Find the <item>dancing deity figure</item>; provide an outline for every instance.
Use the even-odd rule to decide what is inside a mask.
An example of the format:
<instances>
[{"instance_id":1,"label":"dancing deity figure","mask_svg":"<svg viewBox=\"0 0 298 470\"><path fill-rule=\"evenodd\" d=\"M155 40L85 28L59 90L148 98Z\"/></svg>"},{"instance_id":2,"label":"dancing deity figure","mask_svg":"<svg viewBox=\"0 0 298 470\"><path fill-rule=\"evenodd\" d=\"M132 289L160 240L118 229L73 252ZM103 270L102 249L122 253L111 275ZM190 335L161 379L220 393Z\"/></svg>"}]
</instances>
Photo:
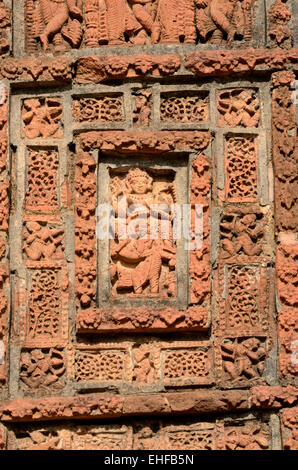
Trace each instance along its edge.
<instances>
[{"instance_id":1,"label":"dancing deity figure","mask_svg":"<svg viewBox=\"0 0 298 470\"><path fill-rule=\"evenodd\" d=\"M81 23L83 18L82 7L82 0L39 0L39 4L33 14L33 27L35 37L40 39L42 46L45 51L48 49L49 43L52 40L57 49L63 50L63 37L71 43L73 47L77 47L79 45L82 35L82 30Z\"/></svg>"}]
</instances>

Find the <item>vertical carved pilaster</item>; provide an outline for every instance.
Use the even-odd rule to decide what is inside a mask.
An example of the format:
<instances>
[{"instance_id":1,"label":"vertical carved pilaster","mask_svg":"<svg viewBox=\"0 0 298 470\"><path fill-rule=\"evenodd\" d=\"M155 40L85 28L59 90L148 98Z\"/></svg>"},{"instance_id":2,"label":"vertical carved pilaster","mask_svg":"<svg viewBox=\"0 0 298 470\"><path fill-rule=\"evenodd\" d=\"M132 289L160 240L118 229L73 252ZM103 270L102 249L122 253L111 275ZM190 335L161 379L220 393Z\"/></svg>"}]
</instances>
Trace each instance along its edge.
<instances>
[{"instance_id":1,"label":"vertical carved pilaster","mask_svg":"<svg viewBox=\"0 0 298 470\"><path fill-rule=\"evenodd\" d=\"M298 250L297 236L298 220L298 161L296 111L291 84L295 79L294 73L286 71L273 74L272 111L273 158L275 177L275 213L276 233L278 241L276 259L277 293L279 311L278 324L280 348L279 365L281 378L287 382L294 380L298 372L297 352L298 348L298 330L297 326L298 310L297 304L298 292L297 284L298 280L297 270Z\"/></svg>"}]
</instances>

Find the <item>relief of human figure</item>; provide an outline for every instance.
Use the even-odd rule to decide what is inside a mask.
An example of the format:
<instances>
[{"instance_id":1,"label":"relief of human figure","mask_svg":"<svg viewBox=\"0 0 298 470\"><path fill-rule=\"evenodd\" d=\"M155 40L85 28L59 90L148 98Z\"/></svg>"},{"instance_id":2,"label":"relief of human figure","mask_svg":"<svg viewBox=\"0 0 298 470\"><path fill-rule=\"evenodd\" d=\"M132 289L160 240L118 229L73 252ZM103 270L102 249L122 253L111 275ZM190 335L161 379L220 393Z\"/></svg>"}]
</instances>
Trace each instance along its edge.
<instances>
[{"instance_id":1,"label":"relief of human figure","mask_svg":"<svg viewBox=\"0 0 298 470\"><path fill-rule=\"evenodd\" d=\"M196 23L199 36L206 42L209 38L212 43L220 44L226 38L229 44L234 40L236 35L242 38L246 33L247 35L246 28L248 22L247 15L248 17L247 11L250 10L250 6L251 0L245 0L242 2L238 0L195 0L197 9L196 14ZM249 3L249 9L247 4L247 3Z\"/></svg>"},{"instance_id":2,"label":"relief of human figure","mask_svg":"<svg viewBox=\"0 0 298 470\"><path fill-rule=\"evenodd\" d=\"M137 20L144 29L144 30L151 38L152 45L158 42L160 34L160 28L159 24L155 21L156 17L157 9L157 0L128 0L134 15ZM139 39L136 39L134 43L137 44L141 43L145 40L141 37L142 35L144 39L144 34L138 33Z\"/></svg>"},{"instance_id":3,"label":"relief of human figure","mask_svg":"<svg viewBox=\"0 0 298 470\"><path fill-rule=\"evenodd\" d=\"M82 6L82 0L39 0L39 3L33 14L33 22L34 36L40 40L43 50L45 51L49 48L49 43L52 42L55 46L56 50L64 50L63 39L64 38L71 43L72 47L78 47L82 36L82 30L81 23L83 19Z\"/></svg>"},{"instance_id":4,"label":"relief of human figure","mask_svg":"<svg viewBox=\"0 0 298 470\"><path fill-rule=\"evenodd\" d=\"M112 202L115 210L116 228L116 240L111 240L111 263L110 272L112 284L112 294L117 295L120 291L139 295L143 294L148 285L151 296L160 294L161 288L160 278L163 264L168 272L162 288L167 283L167 296L175 296L175 282L166 281L174 270L176 262L176 248L173 241L171 205L175 202L176 197L173 183L161 182L154 184L151 176L144 170L137 168L132 168L128 172L124 181L115 176L112 181ZM127 227L137 217L139 221L143 219L145 223L143 226L147 232L129 236L125 238L118 238L120 223L127 223ZM130 214L125 221L121 220L119 209L119 196L125 196L126 210L127 214L133 205L138 206L137 214ZM162 235L160 218L168 222L169 232L168 239ZM157 231L154 237L150 237L151 217L156 220ZM160 204L159 209L152 210L152 204Z\"/></svg>"},{"instance_id":5,"label":"relief of human figure","mask_svg":"<svg viewBox=\"0 0 298 470\"><path fill-rule=\"evenodd\" d=\"M105 0L106 21L108 34L108 41L109 45L119 45L125 43L131 43L137 45L142 45L148 43L157 43L159 38L160 32L159 26L156 21L157 5L157 0ZM104 9L102 5L99 10L103 13Z\"/></svg>"}]
</instances>

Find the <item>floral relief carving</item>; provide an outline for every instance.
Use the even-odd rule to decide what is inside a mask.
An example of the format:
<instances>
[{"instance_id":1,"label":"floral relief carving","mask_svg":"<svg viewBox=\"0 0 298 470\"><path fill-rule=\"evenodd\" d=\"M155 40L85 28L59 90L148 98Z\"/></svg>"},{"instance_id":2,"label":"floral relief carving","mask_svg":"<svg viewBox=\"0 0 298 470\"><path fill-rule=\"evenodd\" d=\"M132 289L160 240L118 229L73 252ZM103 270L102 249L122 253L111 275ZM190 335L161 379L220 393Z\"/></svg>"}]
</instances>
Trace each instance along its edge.
<instances>
[{"instance_id":1,"label":"floral relief carving","mask_svg":"<svg viewBox=\"0 0 298 470\"><path fill-rule=\"evenodd\" d=\"M87 153L77 154L76 161L76 176L75 180L76 200L76 232L75 242L76 264L76 295L80 305L84 307L88 307L94 299L96 290L95 282L96 274L96 232L95 221L96 199L96 164L94 158Z\"/></svg>"},{"instance_id":2,"label":"floral relief carving","mask_svg":"<svg viewBox=\"0 0 298 470\"><path fill-rule=\"evenodd\" d=\"M2 424L0 422L0 450L5 450L6 448L6 430Z\"/></svg>"},{"instance_id":3,"label":"floral relief carving","mask_svg":"<svg viewBox=\"0 0 298 470\"><path fill-rule=\"evenodd\" d=\"M177 349L177 350L166 351L164 361L164 379L166 384L178 382L182 376L184 379L184 383L187 379L191 385L191 383L210 383L210 372L212 365L207 351L203 350Z\"/></svg>"},{"instance_id":4,"label":"floral relief carving","mask_svg":"<svg viewBox=\"0 0 298 470\"><path fill-rule=\"evenodd\" d=\"M91 97L87 98L81 97L74 98L72 108L72 113L75 121L80 122L95 122L99 121L104 122L119 122L124 121L123 104L122 97L105 96L103 97Z\"/></svg>"},{"instance_id":5,"label":"floral relief carving","mask_svg":"<svg viewBox=\"0 0 298 470\"><path fill-rule=\"evenodd\" d=\"M166 439L166 448L170 450L214 450L216 447L215 424L211 423L199 423L195 425L183 426L172 426L165 429Z\"/></svg>"},{"instance_id":6,"label":"floral relief carving","mask_svg":"<svg viewBox=\"0 0 298 470\"><path fill-rule=\"evenodd\" d=\"M210 142L210 136L209 132L199 131L163 131L155 132L144 131L140 132L132 131L125 132L117 131L112 132L91 131L80 133L80 142L84 151L89 151L95 149L106 149L120 151L123 153L128 153L132 151L138 151L159 153L174 150L183 150L190 148L198 151L202 151L206 149Z\"/></svg>"},{"instance_id":7,"label":"floral relief carving","mask_svg":"<svg viewBox=\"0 0 298 470\"><path fill-rule=\"evenodd\" d=\"M277 236L276 261L276 279L278 304L279 378L283 382L296 384L298 370L297 357L297 346L298 342L297 319L298 306L297 299L297 282L298 278L297 273L298 248L296 235L297 229L298 202L297 195L297 137L296 106L292 96L295 95L294 86L296 77L293 72L287 70L273 74L272 79L273 90L272 95L272 122L273 144L273 159L275 175L275 221ZM294 431L284 443L284 449L297 448L297 437ZM280 14L285 13L287 8L286 3L274 2L278 8ZM282 21L279 21L279 33L287 32L287 28L282 26ZM291 417L291 411L289 411L289 428L292 428ZM288 35L281 35L279 39L286 39ZM287 46L287 42L285 41L280 46Z\"/></svg>"},{"instance_id":8,"label":"floral relief carving","mask_svg":"<svg viewBox=\"0 0 298 470\"><path fill-rule=\"evenodd\" d=\"M297 282L298 282L297 262L298 258L298 244L289 245L281 244L278 248L276 260L277 284L277 293L281 303L286 306L291 307L297 308L298 288Z\"/></svg>"},{"instance_id":9,"label":"floral relief carving","mask_svg":"<svg viewBox=\"0 0 298 470\"><path fill-rule=\"evenodd\" d=\"M293 378L297 377L298 371L297 351L298 341L297 312L296 308L283 308L279 314L278 319L278 326L280 346L279 361L279 365L280 373L282 377Z\"/></svg>"},{"instance_id":10,"label":"floral relief carving","mask_svg":"<svg viewBox=\"0 0 298 470\"><path fill-rule=\"evenodd\" d=\"M69 46L76 48L80 45L82 37L82 24L83 16L81 0L26 0L25 4L26 14L26 44L27 52L32 53L40 52L40 47L46 52L49 48L59 52L64 52Z\"/></svg>"},{"instance_id":11,"label":"floral relief carving","mask_svg":"<svg viewBox=\"0 0 298 470\"><path fill-rule=\"evenodd\" d=\"M11 11L9 7L2 1L1 0L0 7L0 55L4 54L8 52L10 48L9 37L11 22Z\"/></svg>"},{"instance_id":12,"label":"floral relief carving","mask_svg":"<svg viewBox=\"0 0 298 470\"><path fill-rule=\"evenodd\" d=\"M217 108L219 116L218 121L218 126L223 127L225 126L230 127L258 127L260 119L260 106L258 94L255 90L247 89L234 89L236 90L223 91L218 94L217 104Z\"/></svg>"},{"instance_id":13,"label":"floral relief carving","mask_svg":"<svg viewBox=\"0 0 298 470\"><path fill-rule=\"evenodd\" d=\"M297 141L296 107L292 100L293 93L290 88L295 81L295 73L285 71L273 75L272 110L273 142L273 160L275 172L275 199L276 225L279 230L297 230L298 210L298 166L297 153L298 152Z\"/></svg>"},{"instance_id":14,"label":"floral relief carving","mask_svg":"<svg viewBox=\"0 0 298 470\"><path fill-rule=\"evenodd\" d=\"M0 229L1 233L0 244L0 394L8 382L9 323L9 319L10 297L9 293L10 283L10 275L8 258L9 256L9 249L8 236L10 209L10 183L8 175L9 168L8 135L8 88L2 83L1 101L0 104L0 193ZM1 26L1 11L4 16L2 19L5 25L5 15L8 9L4 4L0 4L0 28ZM1 424L0 426L0 436L1 434ZM0 447L1 445L1 436L0 438Z\"/></svg>"},{"instance_id":15,"label":"floral relief carving","mask_svg":"<svg viewBox=\"0 0 298 470\"><path fill-rule=\"evenodd\" d=\"M55 348L49 349L37 349L23 351L21 355L20 366L20 378L22 383L23 381L24 392L30 394L50 391L58 391L62 389L64 385L65 367L65 360L63 351Z\"/></svg>"},{"instance_id":16,"label":"floral relief carving","mask_svg":"<svg viewBox=\"0 0 298 470\"><path fill-rule=\"evenodd\" d=\"M285 410L282 415L282 424L283 450L298 450L298 434L297 430L298 416L298 411L297 407L295 408Z\"/></svg>"},{"instance_id":17,"label":"floral relief carving","mask_svg":"<svg viewBox=\"0 0 298 470\"><path fill-rule=\"evenodd\" d=\"M195 209L195 204L200 204L202 207L203 227L202 246L194 249L190 251L190 260L189 271L191 280L190 297L191 304L204 304L210 297L210 263L209 228L210 206L210 186L211 182L210 171L210 163L203 154L199 154L192 164L192 177L190 185L190 202L192 209L192 221ZM195 237L201 235L196 233L196 227L191 222L191 230Z\"/></svg>"},{"instance_id":18,"label":"floral relief carving","mask_svg":"<svg viewBox=\"0 0 298 470\"><path fill-rule=\"evenodd\" d=\"M221 304L221 327L222 331L239 332L246 334L253 331L263 331L267 329L269 324L268 309L268 299L270 292L268 281L268 274L265 269L252 265L240 265L233 264L219 271L222 277L225 270L226 274L226 281L225 286L221 286L223 298Z\"/></svg>"},{"instance_id":19,"label":"floral relief carving","mask_svg":"<svg viewBox=\"0 0 298 470\"><path fill-rule=\"evenodd\" d=\"M73 441L72 446L72 450L115 450L132 449L132 433L130 427L123 425L116 425L110 424L103 426L92 426L88 425L79 427L78 429L74 428L71 432Z\"/></svg>"},{"instance_id":20,"label":"floral relief carving","mask_svg":"<svg viewBox=\"0 0 298 470\"><path fill-rule=\"evenodd\" d=\"M8 181L0 181L0 229L6 232L8 231L9 209L9 186Z\"/></svg>"},{"instance_id":21,"label":"floral relief carving","mask_svg":"<svg viewBox=\"0 0 298 470\"><path fill-rule=\"evenodd\" d=\"M124 355L122 351L112 350L101 350L96 353L85 351L81 351L77 353L75 364L76 370L76 380L80 382L81 381L123 381L124 362Z\"/></svg>"},{"instance_id":22,"label":"floral relief carving","mask_svg":"<svg viewBox=\"0 0 298 470\"><path fill-rule=\"evenodd\" d=\"M44 222L28 221L23 232L23 250L28 259L35 261L45 260L62 259L64 258L62 241L64 238L64 230L59 227L54 227Z\"/></svg>"},{"instance_id":23,"label":"floral relief carving","mask_svg":"<svg viewBox=\"0 0 298 470\"><path fill-rule=\"evenodd\" d=\"M30 149L28 151L28 165L27 188L25 203L26 209L36 212L39 211L43 213L47 213L52 212L58 209L57 181L58 161L58 154L56 150Z\"/></svg>"},{"instance_id":24,"label":"floral relief carving","mask_svg":"<svg viewBox=\"0 0 298 470\"><path fill-rule=\"evenodd\" d=\"M220 225L220 237L221 241L220 246L220 257L230 263L234 262L238 260L248 258L253 259L257 259L264 253L266 232L264 226L268 219L258 208L248 210L246 209L238 210L234 208L226 209L225 213L222 217Z\"/></svg>"},{"instance_id":25,"label":"floral relief carving","mask_svg":"<svg viewBox=\"0 0 298 470\"><path fill-rule=\"evenodd\" d=\"M119 311L114 308L108 309L91 309L89 308L79 311L77 315L77 330L81 333L90 333L97 332L106 333L132 329L136 331L157 330L167 329L168 330L183 329L204 330L208 329L210 320L207 312L205 308L198 306L192 306L185 310L180 310L172 308L158 309L144 307L124 308Z\"/></svg>"}]
</instances>

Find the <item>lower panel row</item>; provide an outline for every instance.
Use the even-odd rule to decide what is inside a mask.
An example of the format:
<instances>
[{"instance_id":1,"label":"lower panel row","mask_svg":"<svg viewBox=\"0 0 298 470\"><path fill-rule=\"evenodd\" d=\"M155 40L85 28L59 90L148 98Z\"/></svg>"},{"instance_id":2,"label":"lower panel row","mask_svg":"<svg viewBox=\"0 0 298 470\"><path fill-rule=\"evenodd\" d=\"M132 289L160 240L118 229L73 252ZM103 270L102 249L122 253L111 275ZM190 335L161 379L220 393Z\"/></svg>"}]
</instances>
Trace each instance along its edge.
<instances>
[{"instance_id":1,"label":"lower panel row","mask_svg":"<svg viewBox=\"0 0 298 470\"><path fill-rule=\"evenodd\" d=\"M93 422L69 421L57 423L19 423L9 424L7 428L0 424L0 447L10 450L54 450L58 449L71 450L251 450L288 449L298 447L295 438L295 427L297 423L297 409L286 409L279 414L271 413L251 413L222 415L216 418L207 416L201 419L190 417L182 417L145 420L134 419L110 423L94 421Z\"/></svg>"}]
</instances>

